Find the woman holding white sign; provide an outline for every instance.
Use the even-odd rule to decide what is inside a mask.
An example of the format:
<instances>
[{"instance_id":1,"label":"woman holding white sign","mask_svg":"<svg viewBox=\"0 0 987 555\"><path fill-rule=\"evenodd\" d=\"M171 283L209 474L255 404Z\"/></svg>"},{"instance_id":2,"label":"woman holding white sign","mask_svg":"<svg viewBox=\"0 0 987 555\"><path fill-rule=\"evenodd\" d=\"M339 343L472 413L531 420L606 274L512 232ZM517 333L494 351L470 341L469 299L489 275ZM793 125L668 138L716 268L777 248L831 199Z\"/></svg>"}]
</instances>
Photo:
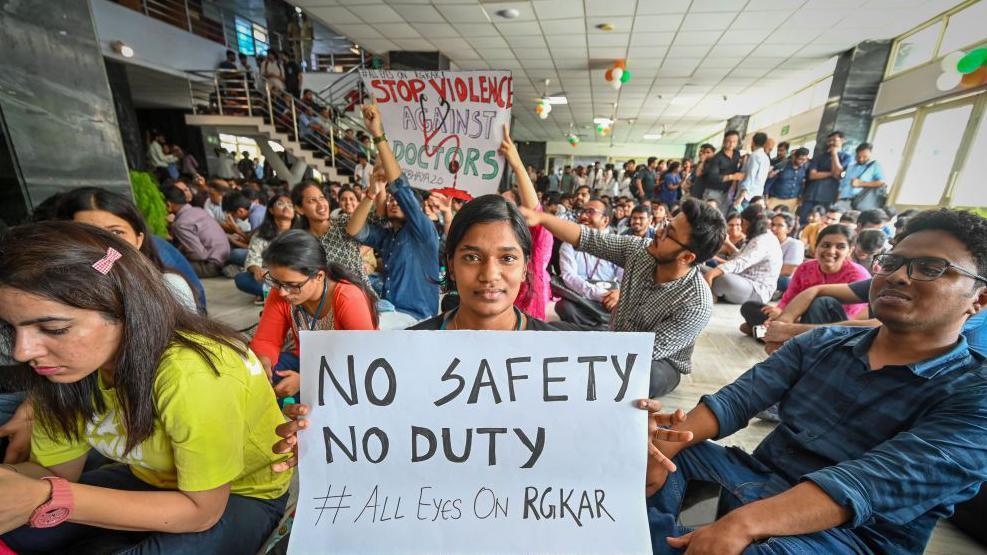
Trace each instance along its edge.
<instances>
[{"instance_id":1,"label":"woman holding white sign","mask_svg":"<svg viewBox=\"0 0 987 555\"><path fill-rule=\"evenodd\" d=\"M32 432L31 462L0 466L0 552L77 552L109 553L126 549L145 554L182 553L253 553L277 523L285 508L290 475L272 473L268 466L277 458L261 447L276 439L272 431L282 420L261 364L235 331L182 308L167 289L155 267L133 247L105 230L73 222L46 222L13 228L0 240L0 319L14 331L13 357L25 365L8 373L28 390L37 420ZM116 463L84 471L88 456L93 449Z\"/></svg>"}]
</instances>

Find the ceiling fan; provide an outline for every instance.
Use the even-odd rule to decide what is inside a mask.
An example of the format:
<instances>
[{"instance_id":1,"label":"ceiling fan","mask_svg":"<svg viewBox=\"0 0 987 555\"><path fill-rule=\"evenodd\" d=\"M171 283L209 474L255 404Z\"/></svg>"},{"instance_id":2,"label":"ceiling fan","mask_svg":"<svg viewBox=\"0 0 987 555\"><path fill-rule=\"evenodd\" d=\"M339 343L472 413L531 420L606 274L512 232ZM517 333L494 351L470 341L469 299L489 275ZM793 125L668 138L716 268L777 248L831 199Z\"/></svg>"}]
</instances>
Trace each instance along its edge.
<instances>
[{"instance_id":1,"label":"ceiling fan","mask_svg":"<svg viewBox=\"0 0 987 555\"><path fill-rule=\"evenodd\" d=\"M549 104L556 105L563 105L568 103L565 91L563 90L551 93L547 92L549 91L550 79L546 78L544 81L544 85L542 91L542 96L531 99L537 102L538 101L544 101Z\"/></svg>"}]
</instances>

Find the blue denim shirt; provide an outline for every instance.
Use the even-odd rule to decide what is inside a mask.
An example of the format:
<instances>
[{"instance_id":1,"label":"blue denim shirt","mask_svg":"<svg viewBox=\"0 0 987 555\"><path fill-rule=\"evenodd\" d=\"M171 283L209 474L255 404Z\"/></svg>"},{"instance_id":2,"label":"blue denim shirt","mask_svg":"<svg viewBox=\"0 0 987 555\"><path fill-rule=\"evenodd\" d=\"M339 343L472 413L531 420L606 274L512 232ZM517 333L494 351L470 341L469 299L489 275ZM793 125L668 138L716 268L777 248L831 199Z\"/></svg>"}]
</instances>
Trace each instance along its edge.
<instances>
[{"instance_id":1,"label":"blue denim shirt","mask_svg":"<svg viewBox=\"0 0 987 555\"><path fill-rule=\"evenodd\" d=\"M951 514L953 505L974 496L987 476L987 367L984 356L970 349L963 335L948 353L907 366L887 366L875 371L869 369L867 351L879 329L833 326L815 329L788 341L776 353L715 394L704 396L702 402L712 410L719 422L719 437L726 437L746 426L753 415L779 401L781 423L756 449L752 455L792 485L808 479L853 513L846 526L877 553L922 553L938 519Z\"/></svg>"},{"instance_id":2,"label":"blue denim shirt","mask_svg":"<svg viewBox=\"0 0 987 555\"><path fill-rule=\"evenodd\" d=\"M781 168L774 178L769 179L765 189L765 195L771 198L788 199L796 198L801 194L809 164L804 163L796 169L789 160Z\"/></svg>"},{"instance_id":3,"label":"blue denim shirt","mask_svg":"<svg viewBox=\"0 0 987 555\"><path fill-rule=\"evenodd\" d=\"M439 263L438 258L439 238L433 223L424 213L417 197L403 174L388 186L388 192L393 195L405 216L404 224L397 230L374 223L367 223L355 237L359 241L378 250L382 254L383 266L381 272L383 280L382 297L394 304L396 309L420 319L430 318L438 313L439 287Z\"/></svg>"}]
</instances>

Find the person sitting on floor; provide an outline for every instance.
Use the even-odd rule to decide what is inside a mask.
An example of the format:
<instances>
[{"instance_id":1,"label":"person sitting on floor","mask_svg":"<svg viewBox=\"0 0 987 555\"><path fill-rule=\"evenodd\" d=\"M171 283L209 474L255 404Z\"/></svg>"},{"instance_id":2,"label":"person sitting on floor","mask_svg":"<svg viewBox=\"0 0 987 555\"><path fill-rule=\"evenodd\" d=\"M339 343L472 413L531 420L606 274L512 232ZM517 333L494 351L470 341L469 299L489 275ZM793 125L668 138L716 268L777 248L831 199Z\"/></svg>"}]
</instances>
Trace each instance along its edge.
<instances>
[{"instance_id":1,"label":"person sitting on floor","mask_svg":"<svg viewBox=\"0 0 987 555\"><path fill-rule=\"evenodd\" d=\"M263 220L251 236L247 255L244 263L245 271L241 272L235 276L234 281L238 289L255 297L255 301L263 303L264 299L264 279L266 272L263 265L263 254L273 239L283 232L299 227L300 219L296 216L293 203L288 195L276 195L268 201Z\"/></svg>"},{"instance_id":2,"label":"person sitting on floor","mask_svg":"<svg viewBox=\"0 0 987 555\"><path fill-rule=\"evenodd\" d=\"M624 270L615 263L586 252L577 252L571 244L563 243L559 250L559 258L561 278L566 288L586 303L579 303L564 298L556 303L555 310L561 320L585 329L600 329L605 327L609 319L608 315L615 307L620 297L619 284ZM597 199L591 199L583 204L579 212L579 224L604 233L608 229L609 220L604 203Z\"/></svg>"},{"instance_id":3,"label":"person sitting on floor","mask_svg":"<svg viewBox=\"0 0 987 555\"><path fill-rule=\"evenodd\" d=\"M363 109L364 122L378 144L379 162L383 168L386 186L378 195L368 191L346 226L348 236L379 251L383 261L381 290L383 298L391 302L398 311L417 321L435 316L439 308L439 237L433 223L425 214L417 196L408 183L388 143L376 105L365 105ZM385 206L389 226L367 221L377 196L389 195ZM374 178L372 188L376 188L377 180Z\"/></svg>"},{"instance_id":4,"label":"person sitting on floor","mask_svg":"<svg viewBox=\"0 0 987 555\"><path fill-rule=\"evenodd\" d=\"M255 553L283 515L292 475L271 473L268 467L280 458L266 446L276 439L274 429L283 419L259 361L235 331L180 306L161 280L160 274L136 249L107 230L72 222L44 222L10 229L0 241L0 319L14 330L13 355L21 364L8 376L27 388L37 421L33 425L30 462L0 467L0 497L3 501L0 552L40 553ZM86 470L87 456L94 451L115 463Z\"/></svg>"},{"instance_id":5,"label":"person sitting on floor","mask_svg":"<svg viewBox=\"0 0 987 555\"><path fill-rule=\"evenodd\" d=\"M173 186L165 188L163 192L169 213L175 215L170 227L172 235L179 249L186 256L199 278L217 277L230 256L230 243L220 224L204 209L188 205L185 194L179 189Z\"/></svg>"},{"instance_id":6,"label":"person sitting on floor","mask_svg":"<svg viewBox=\"0 0 987 555\"><path fill-rule=\"evenodd\" d=\"M853 236L851 230L840 224L825 227L819 234L817 240L816 257L800 265L792 276L792 280L778 304L774 306L754 301L745 302L741 307L741 313L745 321L740 328L743 333L752 336L754 326L758 326L781 315L787 304L797 295L809 287L824 284L849 283L868 278L870 274L865 268L849 259L849 255L853 247ZM847 316L842 319L852 318L867 307L865 302L841 306Z\"/></svg>"},{"instance_id":7,"label":"person sitting on floor","mask_svg":"<svg viewBox=\"0 0 987 555\"><path fill-rule=\"evenodd\" d=\"M871 306L882 326L870 329L827 326L791 339L774 354L713 395L707 395L673 430L693 433L688 443L648 440L678 468L674 473L649 457L647 477L648 511L654 553L676 553L683 549L712 553L922 553L938 520L951 514L953 505L973 497L987 477L987 357L971 348L961 331L966 320L987 303L987 220L970 213L944 209L914 217L890 254L883 255L870 289ZM688 480L709 480L722 486L727 514L710 525L694 531L680 525L677 518ZM746 426L753 415L780 400L781 424L761 442L753 455L707 441L726 438Z\"/></svg>"},{"instance_id":8,"label":"person sitting on floor","mask_svg":"<svg viewBox=\"0 0 987 555\"><path fill-rule=\"evenodd\" d=\"M771 217L770 229L779 241L783 255L782 266L778 280L777 290L784 293L788 287L792 276L798 267L804 260L805 248L804 243L790 235L797 220L791 213L779 212Z\"/></svg>"},{"instance_id":9,"label":"person sitting on floor","mask_svg":"<svg viewBox=\"0 0 987 555\"><path fill-rule=\"evenodd\" d=\"M672 391L679 383L682 375L692 372L691 358L696 339L712 317L712 297L697 268L718 251L726 235L725 222L719 211L703 202L687 198L676 216L666 221L651 240L623 235L608 234L588 226L580 225L546 214L530 211L524 212L529 225L543 225L559 240L625 269L619 291L620 301L612 315L610 329L617 331L651 332L655 334L649 397L659 397Z\"/></svg>"},{"instance_id":10,"label":"person sitting on floor","mask_svg":"<svg viewBox=\"0 0 987 555\"><path fill-rule=\"evenodd\" d=\"M273 239L263 255L263 264L268 270L264 278L270 288L256 333L249 345L275 383L275 392L278 398L298 395L300 387L299 331L326 330L375 330L378 326L375 298L369 287L356 276L334 263L327 263L325 253L318 239L303 230L288 230ZM290 351L283 351L285 337L290 332L292 340Z\"/></svg>"},{"instance_id":11,"label":"person sitting on floor","mask_svg":"<svg viewBox=\"0 0 987 555\"><path fill-rule=\"evenodd\" d=\"M162 275L163 281L178 302L186 308L193 311L197 310L196 295L187 278L181 274L165 266L157 251L156 243L150 239L152 235L141 213L131 200L117 193L94 187L80 187L67 192L60 197L56 210L57 219L90 224L107 230L129 243L141 252Z\"/></svg>"},{"instance_id":12,"label":"person sitting on floor","mask_svg":"<svg viewBox=\"0 0 987 555\"><path fill-rule=\"evenodd\" d=\"M732 258L714 268L703 267L704 277L711 289L715 298L733 304L742 304L748 301L769 302L776 287L783 260L782 250L777 237L769 231L770 222L761 206L757 205L750 205L741 212L742 225L747 241L743 248Z\"/></svg>"}]
</instances>

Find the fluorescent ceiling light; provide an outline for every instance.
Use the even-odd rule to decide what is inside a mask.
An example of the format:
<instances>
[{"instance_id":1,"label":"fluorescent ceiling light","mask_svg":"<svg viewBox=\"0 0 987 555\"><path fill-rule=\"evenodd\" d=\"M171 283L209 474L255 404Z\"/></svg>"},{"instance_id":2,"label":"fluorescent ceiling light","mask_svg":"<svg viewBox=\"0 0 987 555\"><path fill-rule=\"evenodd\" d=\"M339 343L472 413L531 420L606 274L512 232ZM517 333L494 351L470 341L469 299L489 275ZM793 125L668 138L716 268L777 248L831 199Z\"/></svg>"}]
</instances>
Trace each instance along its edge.
<instances>
[{"instance_id":1,"label":"fluorescent ceiling light","mask_svg":"<svg viewBox=\"0 0 987 555\"><path fill-rule=\"evenodd\" d=\"M655 134L647 134L643 135L643 138L647 140L656 140L661 139L663 135L659 133Z\"/></svg>"},{"instance_id":2,"label":"fluorescent ceiling light","mask_svg":"<svg viewBox=\"0 0 987 555\"><path fill-rule=\"evenodd\" d=\"M543 98L548 104L557 105L563 105L568 104L567 97L565 96L548 96Z\"/></svg>"},{"instance_id":3,"label":"fluorescent ceiling light","mask_svg":"<svg viewBox=\"0 0 987 555\"><path fill-rule=\"evenodd\" d=\"M613 120L603 117L596 117L598 118L594 118L593 123L598 124L609 125L613 123Z\"/></svg>"}]
</instances>

